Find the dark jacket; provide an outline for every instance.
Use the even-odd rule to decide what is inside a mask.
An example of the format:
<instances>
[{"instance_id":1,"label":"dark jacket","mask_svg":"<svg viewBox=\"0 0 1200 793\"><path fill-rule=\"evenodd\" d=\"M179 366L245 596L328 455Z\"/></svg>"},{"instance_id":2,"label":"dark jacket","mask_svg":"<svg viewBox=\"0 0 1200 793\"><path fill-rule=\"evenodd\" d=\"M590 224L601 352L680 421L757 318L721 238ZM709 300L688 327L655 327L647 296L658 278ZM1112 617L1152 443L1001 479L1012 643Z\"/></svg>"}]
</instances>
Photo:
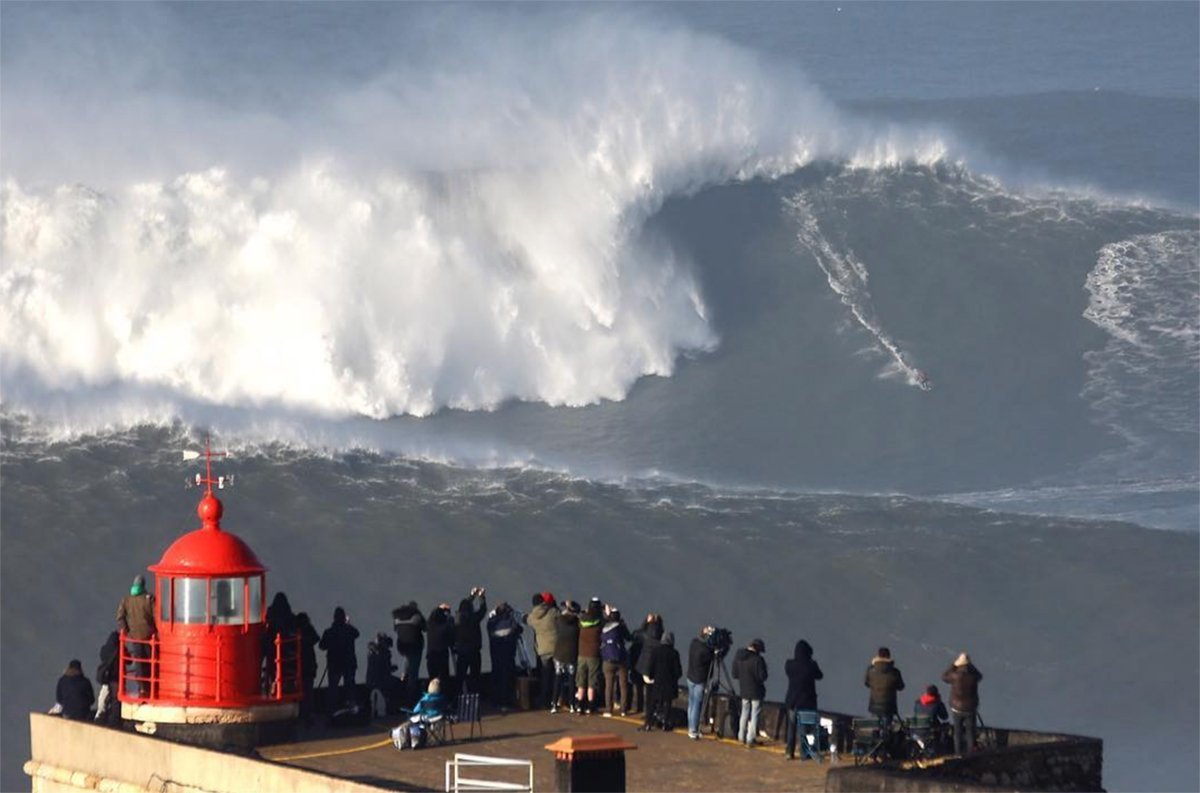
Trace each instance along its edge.
<instances>
[{"instance_id":1,"label":"dark jacket","mask_svg":"<svg viewBox=\"0 0 1200 793\"><path fill-rule=\"evenodd\" d=\"M524 621L533 629L535 637L535 651L538 656L543 657L552 656L555 652L557 636L558 609L553 605L544 602L532 607L531 612L526 616Z\"/></svg>"},{"instance_id":2,"label":"dark jacket","mask_svg":"<svg viewBox=\"0 0 1200 793\"><path fill-rule=\"evenodd\" d=\"M660 645L660 641L663 635L663 627L661 623L646 623L634 633L634 641L640 649L637 654L636 661L632 661L635 671L639 674L652 677L651 670L654 652ZM633 654L631 645L631 659Z\"/></svg>"},{"instance_id":3,"label":"dark jacket","mask_svg":"<svg viewBox=\"0 0 1200 793\"><path fill-rule=\"evenodd\" d=\"M455 618L455 635L454 646L456 650L465 652L482 650L482 636L481 623L487 611L486 606L486 596L481 596L476 599L464 598L460 603Z\"/></svg>"},{"instance_id":4,"label":"dark jacket","mask_svg":"<svg viewBox=\"0 0 1200 793\"><path fill-rule=\"evenodd\" d=\"M109 635L105 643L101 648L99 652L100 663L97 669L96 682L101 685L108 684L115 690L118 680L119 650L119 632L113 631Z\"/></svg>"},{"instance_id":5,"label":"dark jacket","mask_svg":"<svg viewBox=\"0 0 1200 793\"><path fill-rule=\"evenodd\" d=\"M761 700L765 698L766 691L765 685L768 675L767 664L761 654L748 648L740 648L735 656L732 672L732 676L739 682L739 694L742 699L753 700Z\"/></svg>"},{"instance_id":6,"label":"dark jacket","mask_svg":"<svg viewBox=\"0 0 1200 793\"><path fill-rule=\"evenodd\" d=\"M948 719L948 715L945 704L940 698L930 699L926 694L914 701L914 708L913 712L914 716L927 716L934 722L943 722Z\"/></svg>"},{"instance_id":7,"label":"dark jacket","mask_svg":"<svg viewBox=\"0 0 1200 793\"><path fill-rule=\"evenodd\" d=\"M369 688L389 689L392 684L392 673L399 667L392 663L392 654L390 645L371 640L368 644L368 651L367 668L365 682Z\"/></svg>"},{"instance_id":8,"label":"dark jacket","mask_svg":"<svg viewBox=\"0 0 1200 793\"><path fill-rule=\"evenodd\" d=\"M578 657L580 626L578 616L570 613L559 614L556 625L556 639L554 655L554 660L562 664L576 664Z\"/></svg>"},{"instance_id":9,"label":"dark jacket","mask_svg":"<svg viewBox=\"0 0 1200 793\"><path fill-rule=\"evenodd\" d=\"M970 713L977 711L979 703L978 690L978 683L982 679L982 675L972 663L959 667L951 666L942 676L943 681L950 685L950 707L956 711Z\"/></svg>"},{"instance_id":10,"label":"dark jacket","mask_svg":"<svg viewBox=\"0 0 1200 793\"><path fill-rule=\"evenodd\" d=\"M430 614L427 621L427 655L432 655L446 652L453 649L456 631L453 617L450 611L445 609L434 609Z\"/></svg>"},{"instance_id":11,"label":"dark jacket","mask_svg":"<svg viewBox=\"0 0 1200 793\"><path fill-rule=\"evenodd\" d=\"M335 622L323 632L318 646L326 652L326 666L331 670L344 671L357 670L357 662L355 642L359 635L359 631L352 625L346 622Z\"/></svg>"},{"instance_id":12,"label":"dark jacket","mask_svg":"<svg viewBox=\"0 0 1200 793\"><path fill-rule=\"evenodd\" d=\"M155 612L155 596L147 592L141 594L125 596L119 605L116 614L118 628L134 639L148 639L156 634Z\"/></svg>"},{"instance_id":13,"label":"dark jacket","mask_svg":"<svg viewBox=\"0 0 1200 793\"><path fill-rule=\"evenodd\" d=\"M600 655L603 661L616 664L627 664L628 658L626 644L631 636L623 620L619 619L607 621L602 628L600 638Z\"/></svg>"},{"instance_id":14,"label":"dark jacket","mask_svg":"<svg viewBox=\"0 0 1200 793\"><path fill-rule=\"evenodd\" d=\"M876 716L897 716L897 692L904 689L905 685L901 673L894 665L893 660L876 657L866 672L864 678L864 685L870 688L869 711Z\"/></svg>"},{"instance_id":15,"label":"dark jacket","mask_svg":"<svg viewBox=\"0 0 1200 793\"><path fill-rule=\"evenodd\" d=\"M679 653L673 646L673 639L669 644L666 640L667 634L662 642L656 644L651 653L650 675L653 680L652 690L661 696L667 702L672 701L678 693L679 680L683 674Z\"/></svg>"},{"instance_id":16,"label":"dark jacket","mask_svg":"<svg viewBox=\"0 0 1200 793\"><path fill-rule=\"evenodd\" d=\"M514 664L517 643L523 631L522 627L513 611L507 607L496 612L488 619L487 626L489 638L489 650L494 667L497 663L506 664Z\"/></svg>"},{"instance_id":17,"label":"dark jacket","mask_svg":"<svg viewBox=\"0 0 1200 793\"><path fill-rule=\"evenodd\" d=\"M299 635L301 655L301 674L307 685L311 689L311 682L315 679L317 666L316 651L320 638L308 618L305 616L297 620L297 630Z\"/></svg>"},{"instance_id":18,"label":"dark jacket","mask_svg":"<svg viewBox=\"0 0 1200 793\"><path fill-rule=\"evenodd\" d=\"M697 637L692 639L689 648L687 672L687 678L690 682L702 685L707 683L709 674L714 656L713 651L703 639Z\"/></svg>"},{"instance_id":19,"label":"dark jacket","mask_svg":"<svg viewBox=\"0 0 1200 793\"><path fill-rule=\"evenodd\" d=\"M410 603L393 610L392 614L395 633L397 650L402 652L423 646L426 627L426 621L414 602Z\"/></svg>"},{"instance_id":20,"label":"dark jacket","mask_svg":"<svg viewBox=\"0 0 1200 793\"><path fill-rule=\"evenodd\" d=\"M56 689L56 702L62 706L62 715L67 718L77 720L87 720L91 718L90 709L95 700L94 691L90 681L77 669L70 669L59 679Z\"/></svg>"},{"instance_id":21,"label":"dark jacket","mask_svg":"<svg viewBox=\"0 0 1200 793\"><path fill-rule=\"evenodd\" d=\"M785 673L788 679L788 687L784 702L786 708L804 710L818 710L816 687L816 681L823 679L823 673L816 661L812 657L813 650L805 640L799 640L796 645L793 658L785 662Z\"/></svg>"}]
</instances>

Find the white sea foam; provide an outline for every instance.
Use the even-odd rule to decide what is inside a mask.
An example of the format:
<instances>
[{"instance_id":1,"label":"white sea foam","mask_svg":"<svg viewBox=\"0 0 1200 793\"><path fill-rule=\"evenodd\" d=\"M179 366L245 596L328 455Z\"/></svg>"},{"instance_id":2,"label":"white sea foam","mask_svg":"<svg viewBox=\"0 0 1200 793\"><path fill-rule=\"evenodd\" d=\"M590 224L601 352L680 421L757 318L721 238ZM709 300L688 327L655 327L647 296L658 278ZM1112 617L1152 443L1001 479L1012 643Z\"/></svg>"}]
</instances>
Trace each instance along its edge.
<instances>
[{"instance_id":1,"label":"white sea foam","mask_svg":"<svg viewBox=\"0 0 1200 793\"><path fill-rule=\"evenodd\" d=\"M141 141L145 125L167 143L182 135L220 164L144 181L106 171L104 189L69 184L53 187L10 174L4 184L3 268L0 272L0 347L6 404L37 412L49 395L86 391L87 400L58 399L66 410L81 400L108 420L169 420L190 404L295 411L326 416L427 415L443 408L491 409L510 399L572 406L622 398L640 376L671 374L679 353L710 351L717 343L701 291L686 260L633 243L633 234L666 197L714 183L781 174L817 159L848 160L865 166L937 159L947 150L942 140L898 129L878 133L845 119L800 76L712 38L609 22L553 31L550 49L529 46L530 35L468 40L428 71L397 67L308 109L301 132L283 136L279 118L260 123L261 112L200 119L207 106L134 91L113 100L115 109L141 109L129 132ZM278 145L291 154L282 165L258 172L228 147L231 134L253 153ZM296 138L320 121L311 141Z\"/></svg>"},{"instance_id":2,"label":"white sea foam","mask_svg":"<svg viewBox=\"0 0 1200 793\"><path fill-rule=\"evenodd\" d=\"M1200 420L1200 326L1196 312L1200 301L1200 231L1180 230L1138 236L1102 247L1096 265L1085 280L1090 302L1083 315L1110 336L1104 348L1087 353L1088 377L1083 393L1101 422L1125 438L1132 448L1123 459L1144 464L1162 453L1164 447L1179 449L1179 444L1160 444L1165 433L1191 438L1189 466L1194 466L1195 439Z\"/></svg>"}]
</instances>

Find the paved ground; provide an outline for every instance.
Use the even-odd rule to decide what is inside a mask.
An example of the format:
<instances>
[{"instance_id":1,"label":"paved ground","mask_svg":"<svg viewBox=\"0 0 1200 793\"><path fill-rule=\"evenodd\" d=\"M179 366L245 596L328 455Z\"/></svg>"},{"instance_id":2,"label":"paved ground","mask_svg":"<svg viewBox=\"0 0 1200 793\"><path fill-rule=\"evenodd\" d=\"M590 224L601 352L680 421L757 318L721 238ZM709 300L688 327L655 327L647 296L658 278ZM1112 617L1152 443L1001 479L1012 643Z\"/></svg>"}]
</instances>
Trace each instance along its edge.
<instances>
[{"instance_id":1,"label":"paved ground","mask_svg":"<svg viewBox=\"0 0 1200 793\"><path fill-rule=\"evenodd\" d=\"M780 743L767 742L753 749L707 735L700 741L687 740L686 730L639 732L640 720L540 712L516 712L483 716L483 739L468 740L465 725L459 727L457 744L400 752L391 745L389 732L399 721L376 721L371 729L324 731L302 735L300 742L260 749L265 758L394 790L445 790L445 764L456 752L533 761L535 790L555 790L555 758L544 746L565 736L612 733L639 747L627 753L627 788L631 791L823 791L829 762L785 761ZM520 776L493 770L488 773L471 772L479 778L516 781Z\"/></svg>"}]
</instances>

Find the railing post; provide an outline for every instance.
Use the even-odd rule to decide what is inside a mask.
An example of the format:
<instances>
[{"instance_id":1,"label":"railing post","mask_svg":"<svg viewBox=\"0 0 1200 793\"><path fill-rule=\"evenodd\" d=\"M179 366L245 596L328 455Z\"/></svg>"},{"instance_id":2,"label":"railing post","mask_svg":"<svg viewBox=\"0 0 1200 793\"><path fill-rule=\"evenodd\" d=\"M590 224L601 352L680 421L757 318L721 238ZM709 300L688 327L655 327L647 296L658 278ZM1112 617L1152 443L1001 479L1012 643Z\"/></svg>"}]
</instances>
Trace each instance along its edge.
<instances>
[{"instance_id":1,"label":"railing post","mask_svg":"<svg viewBox=\"0 0 1200 793\"><path fill-rule=\"evenodd\" d=\"M217 702L222 701L223 673L223 637L219 635L218 637L216 655L216 664L217 668L216 677L216 688L215 697Z\"/></svg>"},{"instance_id":2,"label":"railing post","mask_svg":"<svg viewBox=\"0 0 1200 793\"><path fill-rule=\"evenodd\" d=\"M149 690L151 699L157 699L159 694L158 679L158 661L159 657L158 648L158 636L157 632L150 638L150 662L149 666L150 672Z\"/></svg>"},{"instance_id":3,"label":"railing post","mask_svg":"<svg viewBox=\"0 0 1200 793\"><path fill-rule=\"evenodd\" d=\"M291 638L295 660L294 693L299 694L302 698L305 692L302 689L302 669L300 647L300 637L298 633Z\"/></svg>"},{"instance_id":4,"label":"railing post","mask_svg":"<svg viewBox=\"0 0 1200 793\"><path fill-rule=\"evenodd\" d=\"M125 667L127 663L127 658L125 650L125 639L126 635L123 629L119 635L119 650L118 659L119 663L118 670L118 698L125 695L125 688L127 684Z\"/></svg>"},{"instance_id":5,"label":"railing post","mask_svg":"<svg viewBox=\"0 0 1200 793\"><path fill-rule=\"evenodd\" d=\"M277 700L281 699L283 690L282 681L282 673L283 669L282 658L282 636L279 632L275 634L275 687L274 698Z\"/></svg>"}]
</instances>

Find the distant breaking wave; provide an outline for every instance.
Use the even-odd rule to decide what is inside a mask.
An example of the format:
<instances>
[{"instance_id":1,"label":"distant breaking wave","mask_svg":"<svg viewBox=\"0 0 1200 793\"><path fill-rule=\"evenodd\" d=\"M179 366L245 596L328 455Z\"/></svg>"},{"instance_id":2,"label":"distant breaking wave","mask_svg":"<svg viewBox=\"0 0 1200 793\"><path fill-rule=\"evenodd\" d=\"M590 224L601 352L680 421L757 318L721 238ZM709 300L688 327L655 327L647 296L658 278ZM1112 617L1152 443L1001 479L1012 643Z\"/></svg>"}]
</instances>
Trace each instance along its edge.
<instances>
[{"instance_id":1,"label":"distant breaking wave","mask_svg":"<svg viewBox=\"0 0 1200 793\"><path fill-rule=\"evenodd\" d=\"M633 235L667 197L734 180L778 176L823 158L862 166L939 160L947 148L939 138L896 129L882 135L844 118L794 71L769 69L741 49L691 33L646 33L609 25L565 34L578 57L545 59L515 44L494 74L470 62L432 86L412 87L403 73L388 74L312 113L347 131L345 150L325 142L276 174L259 174L225 166L191 170L167 179L120 182L105 190L71 183L51 188L9 177L4 183L3 268L0 272L0 345L7 405L35 409L47 394L82 392L135 402L139 420L187 401L231 407L280 408L327 416L428 415L444 408L488 411L511 399L573 406L623 398L638 377L672 374L678 355L710 351L719 343L690 264L669 250L639 245ZM370 117L378 158L365 158L349 119ZM474 107L455 98L464 92L491 100ZM584 79L599 62L607 71L604 79ZM421 151L406 164L403 143Z\"/></svg>"}]
</instances>

